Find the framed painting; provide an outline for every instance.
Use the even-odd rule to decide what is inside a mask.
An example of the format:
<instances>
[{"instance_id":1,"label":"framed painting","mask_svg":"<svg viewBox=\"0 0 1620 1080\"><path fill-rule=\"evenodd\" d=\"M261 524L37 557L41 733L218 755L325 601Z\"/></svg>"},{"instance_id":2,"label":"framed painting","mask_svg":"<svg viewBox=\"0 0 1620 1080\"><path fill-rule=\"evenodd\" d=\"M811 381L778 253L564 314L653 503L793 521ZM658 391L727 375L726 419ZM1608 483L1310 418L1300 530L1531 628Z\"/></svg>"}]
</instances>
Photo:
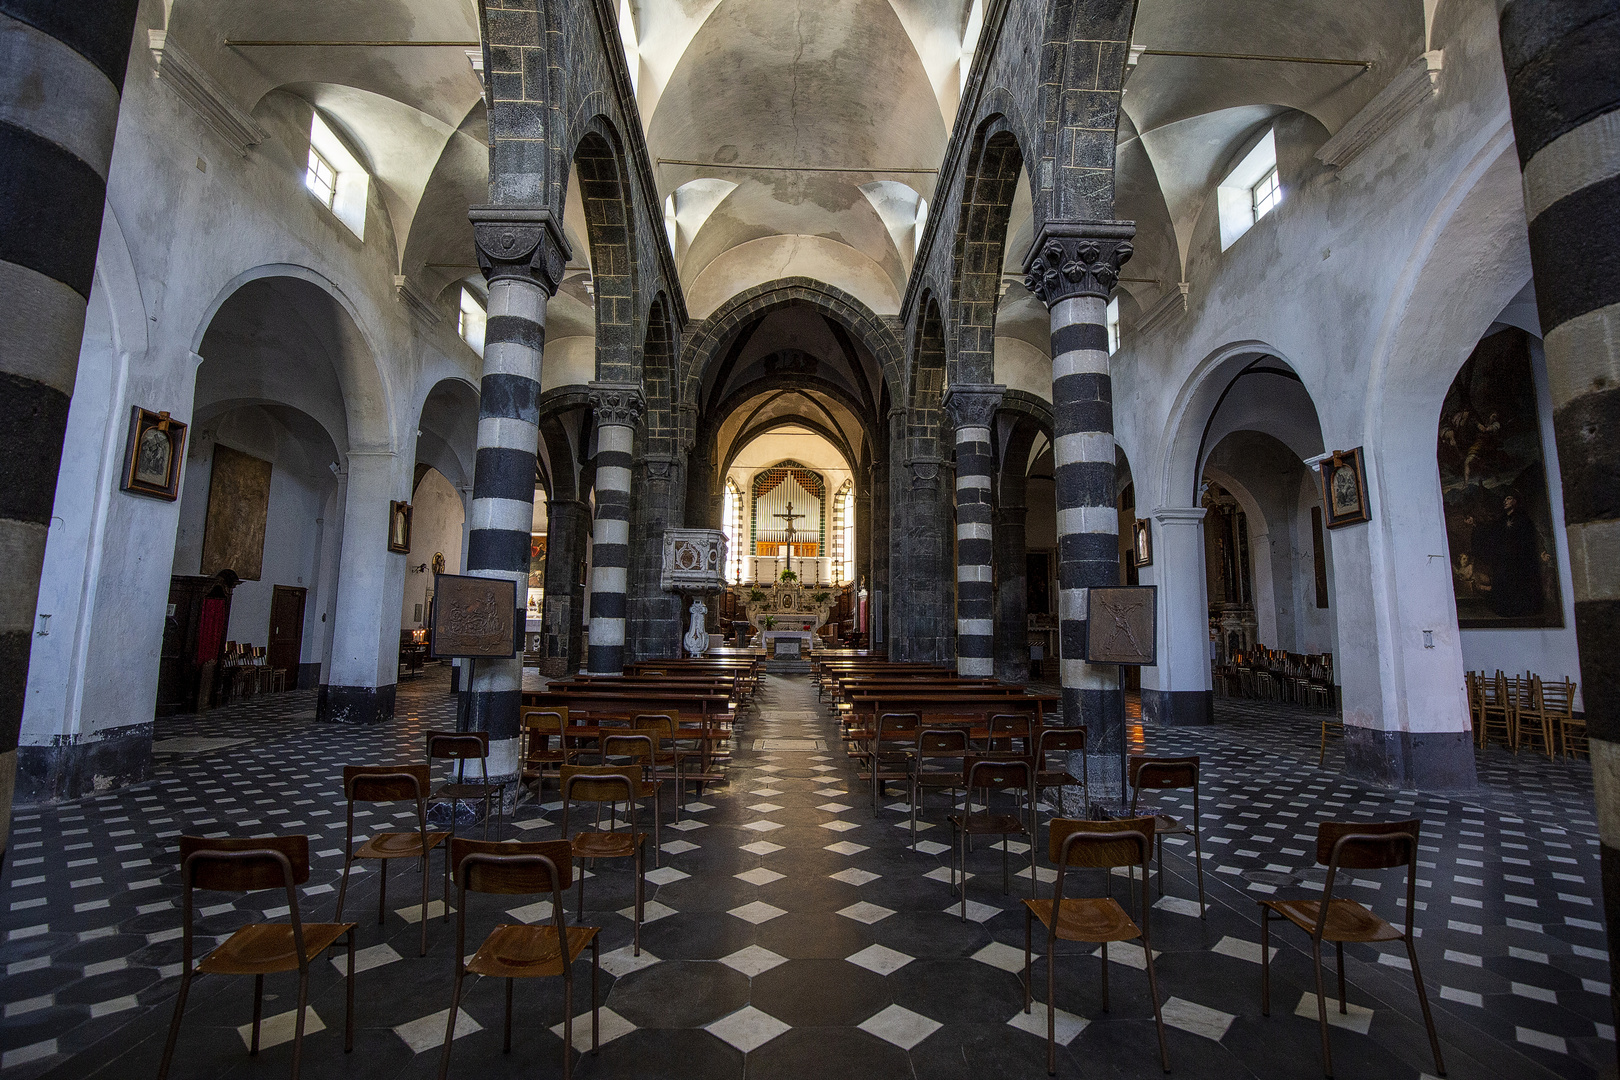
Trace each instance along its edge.
<instances>
[{"instance_id":1,"label":"framed painting","mask_svg":"<svg viewBox=\"0 0 1620 1080\"><path fill-rule=\"evenodd\" d=\"M1370 521L1370 513L1362 447L1349 450L1335 452L1320 462L1323 504L1325 508L1325 525L1331 529Z\"/></svg>"},{"instance_id":2,"label":"framed painting","mask_svg":"<svg viewBox=\"0 0 1620 1080\"><path fill-rule=\"evenodd\" d=\"M187 425L171 418L168 412L155 412L133 405L128 433L125 458L120 487L123 491L174 502L178 494Z\"/></svg>"},{"instance_id":3,"label":"framed painting","mask_svg":"<svg viewBox=\"0 0 1620 1080\"><path fill-rule=\"evenodd\" d=\"M1144 567L1152 565L1153 557L1151 519L1134 519L1133 530L1134 562L1137 567Z\"/></svg>"},{"instance_id":4,"label":"framed painting","mask_svg":"<svg viewBox=\"0 0 1620 1080\"><path fill-rule=\"evenodd\" d=\"M1156 665L1156 586L1115 586L1088 588L1087 593L1086 659L1088 663L1151 666Z\"/></svg>"},{"instance_id":5,"label":"framed painting","mask_svg":"<svg viewBox=\"0 0 1620 1080\"><path fill-rule=\"evenodd\" d=\"M201 575L211 576L228 569L245 581L261 580L273 467L272 463L217 442L214 447L200 566Z\"/></svg>"},{"instance_id":6,"label":"framed painting","mask_svg":"<svg viewBox=\"0 0 1620 1080\"><path fill-rule=\"evenodd\" d=\"M391 500L388 533L388 551L393 552L409 552L411 545L412 508L409 503Z\"/></svg>"},{"instance_id":7,"label":"framed painting","mask_svg":"<svg viewBox=\"0 0 1620 1080\"><path fill-rule=\"evenodd\" d=\"M1560 628L1565 624L1545 447L1538 411L1529 336L1523 329L1509 328L1483 338L1458 372L1445 399L1438 428L1437 452L1456 610L1460 629Z\"/></svg>"},{"instance_id":8,"label":"framed painting","mask_svg":"<svg viewBox=\"0 0 1620 1080\"><path fill-rule=\"evenodd\" d=\"M516 583L512 580L460 575L439 574L435 576L430 638L433 658L512 658L521 651L524 626L518 612Z\"/></svg>"}]
</instances>

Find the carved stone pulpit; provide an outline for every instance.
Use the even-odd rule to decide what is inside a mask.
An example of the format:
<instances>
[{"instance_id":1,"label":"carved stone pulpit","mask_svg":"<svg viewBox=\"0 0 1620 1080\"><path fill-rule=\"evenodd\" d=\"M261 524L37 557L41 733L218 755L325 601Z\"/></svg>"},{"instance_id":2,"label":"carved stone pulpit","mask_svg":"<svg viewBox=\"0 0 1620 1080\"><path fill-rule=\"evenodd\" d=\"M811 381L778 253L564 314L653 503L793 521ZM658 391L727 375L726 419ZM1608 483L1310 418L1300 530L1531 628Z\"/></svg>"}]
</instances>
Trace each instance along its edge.
<instances>
[{"instance_id":1,"label":"carved stone pulpit","mask_svg":"<svg viewBox=\"0 0 1620 1080\"><path fill-rule=\"evenodd\" d=\"M703 622L707 609L702 598L725 588L724 570L728 544L725 535L719 530L689 529L666 529L664 533L661 586L664 590L691 596L691 623L682 641L690 656L702 656L710 641Z\"/></svg>"}]
</instances>

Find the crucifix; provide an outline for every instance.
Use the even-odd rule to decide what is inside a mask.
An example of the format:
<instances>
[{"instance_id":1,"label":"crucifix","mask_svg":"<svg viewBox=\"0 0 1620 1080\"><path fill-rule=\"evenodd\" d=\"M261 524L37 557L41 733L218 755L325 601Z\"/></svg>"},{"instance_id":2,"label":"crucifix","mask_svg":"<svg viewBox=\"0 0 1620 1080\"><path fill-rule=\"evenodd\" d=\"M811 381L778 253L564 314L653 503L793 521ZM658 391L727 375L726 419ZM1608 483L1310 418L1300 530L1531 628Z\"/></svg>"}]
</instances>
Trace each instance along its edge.
<instances>
[{"instance_id":1,"label":"crucifix","mask_svg":"<svg viewBox=\"0 0 1620 1080\"><path fill-rule=\"evenodd\" d=\"M808 515L793 513L793 505L790 500L786 505L786 513L778 513L773 516L784 519L788 523L785 531L787 546L786 556L788 566L791 567L793 539L797 530L794 524L796 519L805 517Z\"/></svg>"}]
</instances>

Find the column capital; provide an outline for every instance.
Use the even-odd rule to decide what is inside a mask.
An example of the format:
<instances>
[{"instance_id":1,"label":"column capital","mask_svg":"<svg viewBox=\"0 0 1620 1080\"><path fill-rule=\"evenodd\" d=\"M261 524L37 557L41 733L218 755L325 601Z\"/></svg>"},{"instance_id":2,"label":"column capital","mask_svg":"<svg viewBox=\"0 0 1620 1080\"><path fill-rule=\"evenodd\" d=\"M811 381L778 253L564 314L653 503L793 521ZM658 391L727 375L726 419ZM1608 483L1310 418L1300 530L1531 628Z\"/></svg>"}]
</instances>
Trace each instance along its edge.
<instances>
[{"instance_id":1,"label":"column capital","mask_svg":"<svg viewBox=\"0 0 1620 1080\"><path fill-rule=\"evenodd\" d=\"M1119 279L1120 269L1133 253L1134 221L1047 221L1037 236L1025 264L1027 288L1049 308L1060 301L1080 297L1108 298Z\"/></svg>"},{"instance_id":2,"label":"column capital","mask_svg":"<svg viewBox=\"0 0 1620 1080\"><path fill-rule=\"evenodd\" d=\"M1151 512L1151 516L1154 521L1164 525L1199 524L1205 517L1208 511L1202 507L1156 507Z\"/></svg>"},{"instance_id":3,"label":"column capital","mask_svg":"<svg viewBox=\"0 0 1620 1080\"><path fill-rule=\"evenodd\" d=\"M948 386L943 404L957 428L989 426L1005 395L1006 387L1000 384L964 384Z\"/></svg>"},{"instance_id":4,"label":"column capital","mask_svg":"<svg viewBox=\"0 0 1620 1080\"><path fill-rule=\"evenodd\" d=\"M634 427L638 424L645 410L645 397L640 385L636 383L618 383L592 382L587 384L590 399L597 425L614 425Z\"/></svg>"},{"instance_id":5,"label":"column capital","mask_svg":"<svg viewBox=\"0 0 1620 1080\"><path fill-rule=\"evenodd\" d=\"M548 296L555 295L572 252L560 224L549 208L517 205L485 205L470 207L468 216L473 225L477 260L487 280L492 283L502 279L528 281L543 288Z\"/></svg>"}]
</instances>

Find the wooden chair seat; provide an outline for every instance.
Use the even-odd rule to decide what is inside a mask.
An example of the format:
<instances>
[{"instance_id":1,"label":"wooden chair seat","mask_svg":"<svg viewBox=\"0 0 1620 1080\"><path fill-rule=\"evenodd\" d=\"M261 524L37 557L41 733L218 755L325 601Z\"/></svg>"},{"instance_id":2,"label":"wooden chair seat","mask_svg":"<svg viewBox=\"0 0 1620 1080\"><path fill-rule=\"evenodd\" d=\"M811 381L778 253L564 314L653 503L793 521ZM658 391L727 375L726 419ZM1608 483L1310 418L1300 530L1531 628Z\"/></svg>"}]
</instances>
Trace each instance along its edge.
<instances>
[{"instance_id":1,"label":"wooden chair seat","mask_svg":"<svg viewBox=\"0 0 1620 1080\"><path fill-rule=\"evenodd\" d=\"M367 839L355 852L353 857L357 859L370 859L421 858L423 854L421 837L417 832L402 833L379 833ZM434 831L426 833L426 846L430 852L446 841L450 836L449 832Z\"/></svg>"},{"instance_id":2,"label":"wooden chair seat","mask_svg":"<svg viewBox=\"0 0 1620 1080\"><path fill-rule=\"evenodd\" d=\"M1023 818L1018 815L1002 813L981 813L967 815L955 814L949 815L948 820L955 827L970 835L999 834L1022 835L1025 831ZM961 786L961 778L957 776L957 787Z\"/></svg>"},{"instance_id":3,"label":"wooden chair seat","mask_svg":"<svg viewBox=\"0 0 1620 1080\"><path fill-rule=\"evenodd\" d=\"M300 966L291 923L251 924L239 929L202 959L196 969L198 973L236 975L263 975L297 970ZM312 963L320 954L358 924L351 923L312 924L305 922L302 926L306 961Z\"/></svg>"},{"instance_id":4,"label":"wooden chair seat","mask_svg":"<svg viewBox=\"0 0 1620 1080\"><path fill-rule=\"evenodd\" d=\"M570 838L574 858L620 858L634 855L638 847L646 841L647 833L623 831L607 832L587 830L575 834Z\"/></svg>"},{"instance_id":5,"label":"wooden chair seat","mask_svg":"<svg viewBox=\"0 0 1620 1080\"><path fill-rule=\"evenodd\" d=\"M1155 835L1191 835L1193 830L1178 818L1164 813L1152 812L1155 822Z\"/></svg>"},{"instance_id":6,"label":"wooden chair seat","mask_svg":"<svg viewBox=\"0 0 1620 1080\"><path fill-rule=\"evenodd\" d=\"M562 975L564 967L555 926L545 925L499 925L494 929L467 964L467 973L493 977L556 977ZM599 928L572 926L566 928L567 963L571 964L582 954L599 932Z\"/></svg>"},{"instance_id":7,"label":"wooden chair seat","mask_svg":"<svg viewBox=\"0 0 1620 1080\"><path fill-rule=\"evenodd\" d=\"M1081 781L1065 770L1056 770L1049 769L1038 771L1036 777L1036 785L1039 790L1051 787L1076 786L1080 785Z\"/></svg>"},{"instance_id":8,"label":"wooden chair seat","mask_svg":"<svg viewBox=\"0 0 1620 1080\"><path fill-rule=\"evenodd\" d=\"M1356 901L1340 898L1332 901L1322 936L1323 941L1340 942L1367 942L1400 940L1403 935L1392 926ZM1293 901L1266 901L1262 904L1309 933L1314 933L1320 914L1322 902L1314 900L1297 900Z\"/></svg>"},{"instance_id":9,"label":"wooden chair seat","mask_svg":"<svg viewBox=\"0 0 1620 1080\"><path fill-rule=\"evenodd\" d=\"M1106 898L1065 898L1058 913L1056 935L1060 940L1097 943L1138 939L1142 934L1140 928L1114 899ZM1053 930L1053 900L1047 899L1025 899L1024 903L1048 931Z\"/></svg>"},{"instance_id":10,"label":"wooden chair seat","mask_svg":"<svg viewBox=\"0 0 1620 1080\"><path fill-rule=\"evenodd\" d=\"M501 785L493 783L487 784L480 782L467 782L463 783L447 783L438 788L430 797L430 801L480 799L491 793L499 794Z\"/></svg>"}]
</instances>

